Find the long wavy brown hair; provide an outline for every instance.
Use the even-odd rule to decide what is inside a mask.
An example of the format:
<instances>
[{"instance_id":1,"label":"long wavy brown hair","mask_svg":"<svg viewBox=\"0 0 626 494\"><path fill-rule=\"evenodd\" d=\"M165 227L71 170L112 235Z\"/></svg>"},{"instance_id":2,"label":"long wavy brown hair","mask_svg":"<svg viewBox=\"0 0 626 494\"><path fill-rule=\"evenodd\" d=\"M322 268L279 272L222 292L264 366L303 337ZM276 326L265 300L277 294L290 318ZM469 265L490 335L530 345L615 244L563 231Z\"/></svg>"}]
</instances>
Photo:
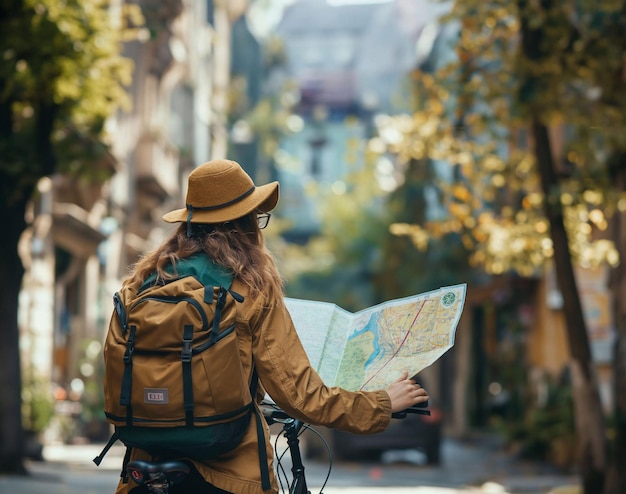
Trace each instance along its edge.
<instances>
[{"instance_id":1,"label":"long wavy brown hair","mask_svg":"<svg viewBox=\"0 0 626 494\"><path fill-rule=\"evenodd\" d=\"M143 280L156 271L158 280L172 279L174 275L167 272L166 268L178 260L202 252L206 253L215 263L231 272L234 277L249 287L251 295L262 293L267 295L267 300L273 300L282 296L284 285L283 279L278 271L273 257L265 245L263 236L258 226L256 212L241 218L221 224L203 224L193 223L189 225L182 223L169 239L164 242L158 249L142 257L134 266L133 272L125 284Z\"/></svg>"}]
</instances>

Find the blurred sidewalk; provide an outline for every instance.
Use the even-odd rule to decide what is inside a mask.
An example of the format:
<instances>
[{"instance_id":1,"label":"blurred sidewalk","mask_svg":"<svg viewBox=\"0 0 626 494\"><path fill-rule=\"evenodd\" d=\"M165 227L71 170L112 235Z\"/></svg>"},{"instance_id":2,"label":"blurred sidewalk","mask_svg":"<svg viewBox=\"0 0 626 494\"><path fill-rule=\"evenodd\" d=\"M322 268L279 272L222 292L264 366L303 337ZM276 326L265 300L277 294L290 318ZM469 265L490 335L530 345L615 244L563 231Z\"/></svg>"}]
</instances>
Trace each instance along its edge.
<instances>
[{"instance_id":1,"label":"blurred sidewalk","mask_svg":"<svg viewBox=\"0 0 626 494\"><path fill-rule=\"evenodd\" d=\"M467 442L460 442L447 439L442 447L443 464L437 468L411 462L411 454L405 462L400 458L392 464L370 463L334 463L328 485L324 490L324 494L373 494L377 493L396 494L580 494L577 477L557 474L548 467L533 463L520 462L506 455L497 444L484 439ZM49 445L44 448L44 462L28 462L29 476L14 476L0 475L0 493L23 494L113 494L118 481L125 448L118 443L112 447L98 468L91 462L102 450L103 444L67 445ZM328 465L324 462L304 461L310 490L314 494L318 492L327 472Z\"/></svg>"},{"instance_id":2,"label":"blurred sidewalk","mask_svg":"<svg viewBox=\"0 0 626 494\"><path fill-rule=\"evenodd\" d=\"M115 444L108 453L98 468L92 461L101 451L104 444L86 444L76 445L54 444L44 446L43 454L45 461L27 461L26 465L29 475L25 476L7 475L0 475L0 493L13 494L113 494L117 484L125 449L122 445Z\"/></svg>"}]
</instances>

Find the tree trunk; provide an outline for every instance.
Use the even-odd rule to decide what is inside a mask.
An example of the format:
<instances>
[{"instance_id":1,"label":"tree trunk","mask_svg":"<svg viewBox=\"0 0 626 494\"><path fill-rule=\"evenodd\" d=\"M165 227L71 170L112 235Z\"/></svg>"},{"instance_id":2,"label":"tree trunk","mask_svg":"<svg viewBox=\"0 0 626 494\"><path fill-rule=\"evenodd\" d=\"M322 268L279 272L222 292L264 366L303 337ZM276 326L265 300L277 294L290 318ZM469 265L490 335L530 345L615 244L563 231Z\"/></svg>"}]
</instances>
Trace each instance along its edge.
<instances>
[{"instance_id":1,"label":"tree trunk","mask_svg":"<svg viewBox=\"0 0 626 494\"><path fill-rule=\"evenodd\" d=\"M608 472L604 494L619 494L626 493L626 470L623 465L626 458L626 395L624 391L626 387L626 213L617 211L612 220L612 227L613 239L620 256L620 264L612 272L610 281L614 307L613 311L616 334L614 350L613 383L615 430L611 443ZM623 164L626 159L626 153L618 154L614 168L615 172L612 177L616 190L626 192L626 171Z\"/></svg>"},{"instance_id":2,"label":"tree trunk","mask_svg":"<svg viewBox=\"0 0 626 494\"><path fill-rule=\"evenodd\" d=\"M534 118L532 125L536 159L545 198L545 211L550 224L551 237L554 245L554 258L558 284L563 296L563 304L568 340L572 359L571 364L576 430L579 447L579 462L584 494L597 494L603 492L607 463L606 452L605 428L596 374L591 354L589 340L578 290L576 284L567 234L564 224L558 179L555 172L550 140L547 127Z\"/></svg>"},{"instance_id":3,"label":"tree trunk","mask_svg":"<svg viewBox=\"0 0 626 494\"><path fill-rule=\"evenodd\" d=\"M3 293L0 299L0 333L2 340L0 347L0 388L2 392L0 400L0 472L24 473L23 457L24 453L21 408L21 378L18 321L18 301L24 269L17 248L19 239L25 227L25 204L21 202L7 208L3 224L3 238L0 244L0 284L3 288Z\"/></svg>"}]
</instances>

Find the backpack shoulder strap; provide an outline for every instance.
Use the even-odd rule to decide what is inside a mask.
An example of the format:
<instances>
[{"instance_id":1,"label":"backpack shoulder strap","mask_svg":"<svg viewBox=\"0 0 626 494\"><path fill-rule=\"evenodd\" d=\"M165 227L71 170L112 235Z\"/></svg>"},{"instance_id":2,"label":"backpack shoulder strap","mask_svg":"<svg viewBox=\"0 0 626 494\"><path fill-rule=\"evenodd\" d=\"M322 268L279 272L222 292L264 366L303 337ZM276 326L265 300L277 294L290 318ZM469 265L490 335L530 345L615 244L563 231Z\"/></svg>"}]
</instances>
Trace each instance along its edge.
<instances>
[{"instance_id":1,"label":"backpack shoulder strap","mask_svg":"<svg viewBox=\"0 0 626 494\"><path fill-rule=\"evenodd\" d=\"M253 364L252 373L252 378L250 388L252 399L251 405L255 416L256 423L257 439L258 453L259 457L262 486L263 490L268 490L271 488L267 454L263 420L261 417L261 413L255 403L256 395L259 383L259 380L255 364Z\"/></svg>"}]
</instances>

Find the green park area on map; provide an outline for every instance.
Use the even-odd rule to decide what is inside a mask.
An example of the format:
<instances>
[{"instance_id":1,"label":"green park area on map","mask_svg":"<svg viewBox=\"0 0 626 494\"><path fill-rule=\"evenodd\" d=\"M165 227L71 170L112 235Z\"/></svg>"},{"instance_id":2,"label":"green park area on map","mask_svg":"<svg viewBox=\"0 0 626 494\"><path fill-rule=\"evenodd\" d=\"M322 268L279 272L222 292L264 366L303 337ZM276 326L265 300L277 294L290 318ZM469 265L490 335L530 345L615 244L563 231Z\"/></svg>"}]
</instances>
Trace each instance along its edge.
<instances>
[{"instance_id":1,"label":"green park area on map","mask_svg":"<svg viewBox=\"0 0 626 494\"><path fill-rule=\"evenodd\" d=\"M300 338L312 364L328 386L340 386L349 390L362 390L385 389L406 370L412 377L434 362L454 345L455 331L462 312L465 299L466 284L459 284L413 296L390 301L353 313L347 311L331 303L287 298L286 303Z\"/></svg>"}]
</instances>

